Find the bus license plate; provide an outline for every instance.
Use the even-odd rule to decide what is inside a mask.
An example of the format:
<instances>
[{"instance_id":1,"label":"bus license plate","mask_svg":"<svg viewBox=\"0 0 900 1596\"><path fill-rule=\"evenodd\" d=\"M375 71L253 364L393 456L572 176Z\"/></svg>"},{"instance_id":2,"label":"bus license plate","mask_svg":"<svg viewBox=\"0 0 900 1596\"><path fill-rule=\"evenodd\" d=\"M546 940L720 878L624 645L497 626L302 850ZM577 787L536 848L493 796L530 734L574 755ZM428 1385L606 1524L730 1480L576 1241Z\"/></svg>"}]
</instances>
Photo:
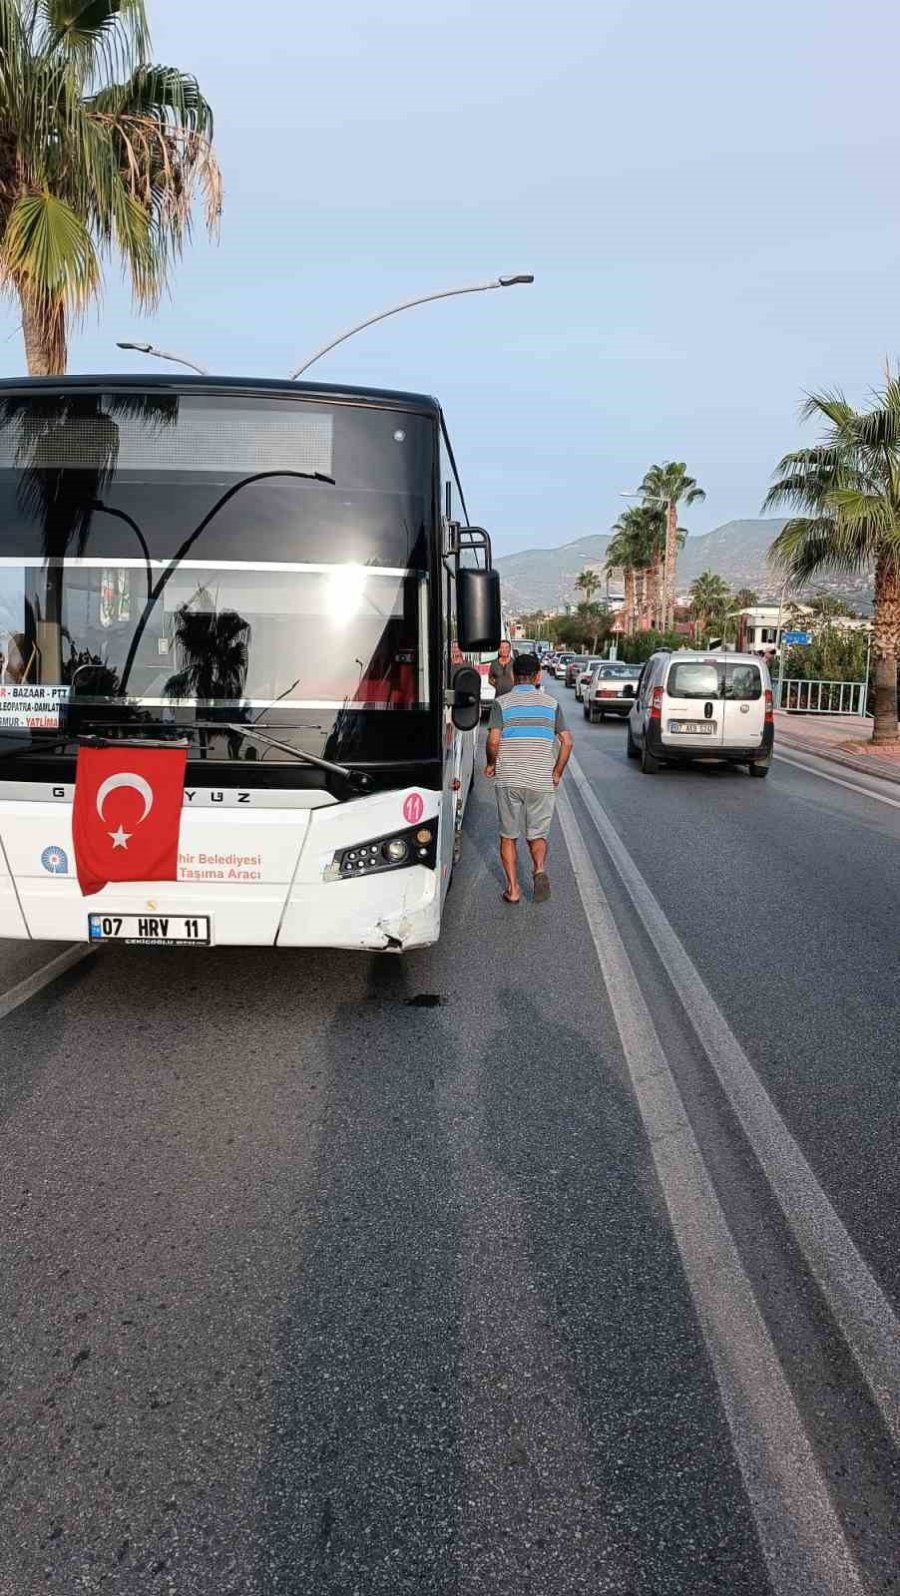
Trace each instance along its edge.
<instances>
[{"instance_id":1,"label":"bus license plate","mask_svg":"<svg viewBox=\"0 0 900 1596\"><path fill-rule=\"evenodd\" d=\"M211 930L209 917L167 915L120 915L92 913L89 917L89 940L94 943L117 940L124 943L170 946L211 944Z\"/></svg>"},{"instance_id":2,"label":"bus license plate","mask_svg":"<svg viewBox=\"0 0 900 1596\"><path fill-rule=\"evenodd\" d=\"M707 735L712 735L716 730L716 722L703 720L705 721L670 721L669 727L670 733L676 733Z\"/></svg>"}]
</instances>

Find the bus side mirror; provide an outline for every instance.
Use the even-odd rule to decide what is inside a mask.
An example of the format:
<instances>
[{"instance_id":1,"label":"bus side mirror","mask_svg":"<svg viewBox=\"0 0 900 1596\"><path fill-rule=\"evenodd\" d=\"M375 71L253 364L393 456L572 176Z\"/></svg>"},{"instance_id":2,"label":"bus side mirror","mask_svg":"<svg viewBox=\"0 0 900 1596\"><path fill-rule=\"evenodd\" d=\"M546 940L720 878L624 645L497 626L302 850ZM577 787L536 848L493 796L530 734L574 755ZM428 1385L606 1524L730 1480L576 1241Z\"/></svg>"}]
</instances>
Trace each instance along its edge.
<instances>
[{"instance_id":1,"label":"bus side mirror","mask_svg":"<svg viewBox=\"0 0 900 1596\"><path fill-rule=\"evenodd\" d=\"M453 673L451 690L446 695L446 701L451 709L451 717L453 724L458 730L467 731L475 729L479 725L481 710L481 676L474 667L464 665L457 668Z\"/></svg>"},{"instance_id":2,"label":"bus side mirror","mask_svg":"<svg viewBox=\"0 0 900 1596\"><path fill-rule=\"evenodd\" d=\"M457 640L462 651L468 653L494 652L500 645L502 629L499 573L493 569L479 569L464 567L458 569L456 578Z\"/></svg>"}]
</instances>

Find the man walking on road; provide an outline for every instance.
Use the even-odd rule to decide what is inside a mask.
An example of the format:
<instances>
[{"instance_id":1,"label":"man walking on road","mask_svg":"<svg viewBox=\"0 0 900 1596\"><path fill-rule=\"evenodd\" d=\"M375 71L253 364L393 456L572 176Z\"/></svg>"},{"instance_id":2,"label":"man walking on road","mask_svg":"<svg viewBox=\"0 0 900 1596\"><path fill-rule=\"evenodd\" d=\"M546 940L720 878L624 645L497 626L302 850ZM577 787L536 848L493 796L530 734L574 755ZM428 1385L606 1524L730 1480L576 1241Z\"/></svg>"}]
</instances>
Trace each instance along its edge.
<instances>
[{"instance_id":1,"label":"man walking on road","mask_svg":"<svg viewBox=\"0 0 900 1596\"><path fill-rule=\"evenodd\" d=\"M545 869L547 841L555 805L555 793L572 750L572 734L567 730L561 707L554 698L540 688L541 668L536 655L518 655L513 662L514 689L492 703L487 741L485 775L496 782L500 832L500 853L507 884L502 900L515 905L522 899L518 878L517 840L523 829L533 863L535 903L550 897L550 883Z\"/></svg>"},{"instance_id":2,"label":"man walking on road","mask_svg":"<svg viewBox=\"0 0 900 1596\"><path fill-rule=\"evenodd\" d=\"M489 668L488 679L490 685L494 687L496 697L504 696L514 689L514 677L511 644L505 640L500 642L497 659L492 662Z\"/></svg>"}]
</instances>

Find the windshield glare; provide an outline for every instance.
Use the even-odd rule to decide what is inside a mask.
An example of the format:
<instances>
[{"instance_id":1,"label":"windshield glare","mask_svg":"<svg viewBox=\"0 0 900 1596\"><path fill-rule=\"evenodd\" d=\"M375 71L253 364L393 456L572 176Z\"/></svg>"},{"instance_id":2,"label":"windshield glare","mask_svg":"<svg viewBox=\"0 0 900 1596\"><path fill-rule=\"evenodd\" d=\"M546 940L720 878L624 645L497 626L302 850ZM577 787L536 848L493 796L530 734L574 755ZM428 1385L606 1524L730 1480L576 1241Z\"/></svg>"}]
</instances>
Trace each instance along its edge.
<instances>
[{"instance_id":1,"label":"windshield glare","mask_svg":"<svg viewBox=\"0 0 900 1596\"><path fill-rule=\"evenodd\" d=\"M370 408L242 397L68 394L6 398L0 410L0 726L60 727L60 704L127 707L142 720L184 723L217 710L230 718L309 725L320 745L348 710L422 710L429 704L427 629L434 429L429 417Z\"/></svg>"}]
</instances>

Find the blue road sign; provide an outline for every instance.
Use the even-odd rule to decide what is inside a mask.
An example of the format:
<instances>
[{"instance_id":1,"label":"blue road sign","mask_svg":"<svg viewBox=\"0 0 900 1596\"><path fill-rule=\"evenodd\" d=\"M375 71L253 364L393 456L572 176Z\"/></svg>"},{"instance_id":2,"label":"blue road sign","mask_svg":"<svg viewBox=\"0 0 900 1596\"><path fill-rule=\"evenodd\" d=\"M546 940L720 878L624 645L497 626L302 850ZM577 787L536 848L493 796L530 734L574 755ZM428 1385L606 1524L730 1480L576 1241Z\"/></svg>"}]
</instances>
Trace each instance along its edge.
<instances>
[{"instance_id":1,"label":"blue road sign","mask_svg":"<svg viewBox=\"0 0 900 1596\"><path fill-rule=\"evenodd\" d=\"M782 638L783 644L794 646L802 646L810 644L812 640L812 634L805 631L785 631Z\"/></svg>"}]
</instances>

